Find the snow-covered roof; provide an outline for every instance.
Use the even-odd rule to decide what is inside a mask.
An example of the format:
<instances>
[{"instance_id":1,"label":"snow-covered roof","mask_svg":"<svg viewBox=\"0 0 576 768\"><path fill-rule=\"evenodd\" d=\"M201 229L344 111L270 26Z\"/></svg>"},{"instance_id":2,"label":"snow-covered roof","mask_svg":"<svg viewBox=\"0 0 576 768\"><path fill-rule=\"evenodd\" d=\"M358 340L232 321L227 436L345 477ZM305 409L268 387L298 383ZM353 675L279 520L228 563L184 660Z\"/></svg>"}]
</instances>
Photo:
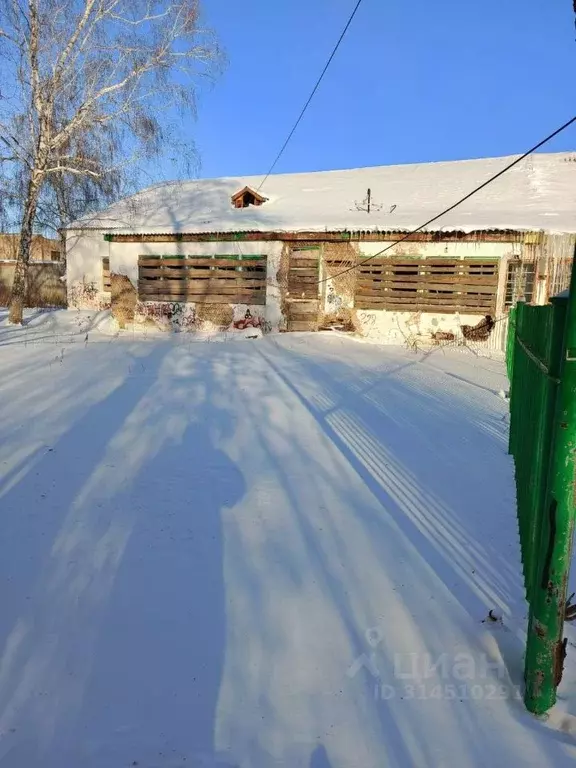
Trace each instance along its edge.
<instances>
[{"instance_id":1,"label":"snow-covered roof","mask_svg":"<svg viewBox=\"0 0 576 768\"><path fill-rule=\"evenodd\" d=\"M345 170L271 175L260 190L269 199L263 205L234 209L230 198L245 186L258 190L262 177L204 179L155 185L121 201L89 219L77 223L70 228L98 228L108 231L131 233L265 231L315 231L362 230L409 231L449 206L507 165L513 156L460 161L373 167ZM530 156L455 210L430 226L429 230L541 230L559 232L576 232L576 153L549 153ZM368 189L372 196L372 211L361 210Z\"/></svg>"}]
</instances>

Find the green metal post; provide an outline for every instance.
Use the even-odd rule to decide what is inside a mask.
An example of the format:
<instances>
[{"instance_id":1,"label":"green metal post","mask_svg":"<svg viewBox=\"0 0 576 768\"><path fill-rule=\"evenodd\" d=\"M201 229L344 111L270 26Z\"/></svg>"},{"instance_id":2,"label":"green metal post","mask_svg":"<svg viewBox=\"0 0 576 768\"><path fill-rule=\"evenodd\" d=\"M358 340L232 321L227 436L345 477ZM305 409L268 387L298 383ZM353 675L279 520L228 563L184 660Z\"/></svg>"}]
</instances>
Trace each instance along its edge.
<instances>
[{"instance_id":1,"label":"green metal post","mask_svg":"<svg viewBox=\"0 0 576 768\"><path fill-rule=\"evenodd\" d=\"M525 666L525 703L528 710L536 714L543 714L556 702L556 690L561 678L565 653L563 640L567 587L573 540L575 501L576 403L576 270L573 263L563 346L564 353L560 377L559 391L552 442L551 460L548 477L548 488L540 538L540 553L530 609Z\"/></svg>"},{"instance_id":2,"label":"green metal post","mask_svg":"<svg viewBox=\"0 0 576 768\"><path fill-rule=\"evenodd\" d=\"M567 301L563 299L551 299L552 307L534 308L538 310L552 310L551 323L546 324L548 336L548 348L547 353L548 375L541 376L538 391L535 395L540 419L530 447L532 456L531 473L528 484L532 494L531 516L527 522L525 563L526 585L529 602L540 589L538 582L538 568L544 545L542 535L545 528L544 517L547 513L547 495L550 485L550 475L552 444L556 422L556 409L559 395L558 384L564 364L564 347L566 323L566 309Z\"/></svg>"},{"instance_id":3,"label":"green metal post","mask_svg":"<svg viewBox=\"0 0 576 768\"><path fill-rule=\"evenodd\" d=\"M510 387L512 382L513 372L514 353L516 328L516 306L510 308L508 318L507 340L506 345L506 356L507 370Z\"/></svg>"},{"instance_id":4,"label":"green metal post","mask_svg":"<svg viewBox=\"0 0 576 768\"><path fill-rule=\"evenodd\" d=\"M515 456L515 452L519 420L515 411L520 399L519 395L513 397L513 389L516 393L516 387L514 383L515 360L517 343L517 337L522 326L524 304L519 302L514 309L513 323L510 318L507 341L507 363L509 379L510 424L509 435L508 454Z\"/></svg>"},{"instance_id":5,"label":"green metal post","mask_svg":"<svg viewBox=\"0 0 576 768\"><path fill-rule=\"evenodd\" d=\"M512 404L512 391L514 364L514 359L516 347L516 318L517 310L515 306L510 308L508 318L508 323L506 345L506 357L507 371L509 383L508 392L508 397L511 410ZM508 454L513 455L514 432L515 424L511 419L510 423L508 447Z\"/></svg>"}]
</instances>

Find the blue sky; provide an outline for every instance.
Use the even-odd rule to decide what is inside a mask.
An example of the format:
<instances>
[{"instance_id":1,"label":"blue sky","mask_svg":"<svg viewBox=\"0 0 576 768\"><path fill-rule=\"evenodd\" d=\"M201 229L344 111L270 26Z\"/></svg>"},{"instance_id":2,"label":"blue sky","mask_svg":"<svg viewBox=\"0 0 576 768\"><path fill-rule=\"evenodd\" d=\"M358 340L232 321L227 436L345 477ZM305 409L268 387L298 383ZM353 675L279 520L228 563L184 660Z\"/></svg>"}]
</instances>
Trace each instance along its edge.
<instances>
[{"instance_id":1,"label":"blue sky","mask_svg":"<svg viewBox=\"0 0 576 768\"><path fill-rule=\"evenodd\" d=\"M490 156L520 153L576 113L575 87L576 35L571 0L436 0L364 0L356 17L304 119L276 169L276 173ZM355 4L355 0L204 0L204 18L217 32L230 62L211 90L201 93L198 120L189 127L200 154L202 177L265 173L289 130ZM575 126L549 145L549 151L576 149Z\"/></svg>"}]
</instances>

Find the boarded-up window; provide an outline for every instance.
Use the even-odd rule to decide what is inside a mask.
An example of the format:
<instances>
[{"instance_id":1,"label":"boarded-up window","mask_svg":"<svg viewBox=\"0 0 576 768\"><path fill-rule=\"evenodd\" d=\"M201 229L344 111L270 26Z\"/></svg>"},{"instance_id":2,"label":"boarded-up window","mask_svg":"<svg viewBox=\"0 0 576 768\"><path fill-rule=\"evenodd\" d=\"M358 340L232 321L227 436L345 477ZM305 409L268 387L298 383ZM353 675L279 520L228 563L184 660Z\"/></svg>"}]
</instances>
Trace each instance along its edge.
<instances>
[{"instance_id":1,"label":"boarded-up window","mask_svg":"<svg viewBox=\"0 0 576 768\"><path fill-rule=\"evenodd\" d=\"M103 286L102 290L105 292L111 292L110 266L110 262L109 258L103 258L102 261Z\"/></svg>"},{"instance_id":2,"label":"boarded-up window","mask_svg":"<svg viewBox=\"0 0 576 768\"><path fill-rule=\"evenodd\" d=\"M498 287L498 260L415 259L407 258L376 258L359 266L355 294L355 307L362 309L378 309L402 311L419 311L453 313L458 312L481 314L494 312Z\"/></svg>"},{"instance_id":3,"label":"boarded-up window","mask_svg":"<svg viewBox=\"0 0 576 768\"><path fill-rule=\"evenodd\" d=\"M264 305L266 301L266 256L247 256L239 257L218 255L214 257L176 256L139 256L138 297L144 301L153 301L219 303Z\"/></svg>"}]
</instances>

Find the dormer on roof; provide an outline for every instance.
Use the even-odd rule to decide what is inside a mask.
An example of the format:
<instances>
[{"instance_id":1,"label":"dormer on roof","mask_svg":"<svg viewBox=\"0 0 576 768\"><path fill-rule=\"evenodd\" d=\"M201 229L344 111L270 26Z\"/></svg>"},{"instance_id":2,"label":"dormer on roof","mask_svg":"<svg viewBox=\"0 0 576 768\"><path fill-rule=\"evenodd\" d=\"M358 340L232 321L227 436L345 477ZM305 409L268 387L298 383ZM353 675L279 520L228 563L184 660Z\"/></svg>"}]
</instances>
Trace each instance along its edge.
<instances>
[{"instance_id":1,"label":"dormer on roof","mask_svg":"<svg viewBox=\"0 0 576 768\"><path fill-rule=\"evenodd\" d=\"M236 208L245 208L251 205L261 206L269 198L265 198L256 191L247 186L246 186L231 197L232 205Z\"/></svg>"}]
</instances>

